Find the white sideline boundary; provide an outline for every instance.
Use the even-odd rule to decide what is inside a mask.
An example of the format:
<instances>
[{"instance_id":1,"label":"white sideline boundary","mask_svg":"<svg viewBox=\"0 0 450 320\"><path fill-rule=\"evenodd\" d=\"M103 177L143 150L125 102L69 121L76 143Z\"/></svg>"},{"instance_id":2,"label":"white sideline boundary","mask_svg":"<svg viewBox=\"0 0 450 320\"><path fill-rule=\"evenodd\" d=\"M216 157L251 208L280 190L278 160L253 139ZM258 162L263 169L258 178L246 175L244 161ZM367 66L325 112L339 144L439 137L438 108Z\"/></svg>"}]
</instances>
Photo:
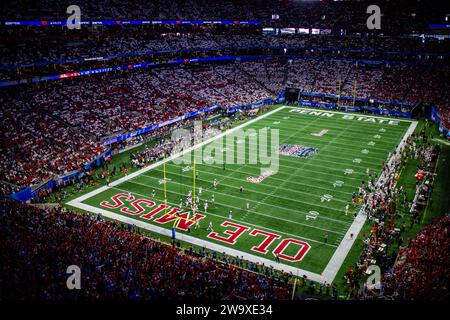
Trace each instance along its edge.
<instances>
[{"instance_id":1,"label":"white sideline boundary","mask_svg":"<svg viewBox=\"0 0 450 320\"><path fill-rule=\"evenodd\" d=\"M366 215L362 213L361 209L334 253L324 270L321 274L315 273L271 260L201 239L179 232L177 234L177 239L236 257L241 256L246 260L260 263L278 270L301 276L305 275L310 279L316 282L325 283L323 282L332 283L347 256L366 220ZM81 196L66 203L67 205L100 215L154 232L163 235L171 237L172 233L171 230L103 209L82 203L83 201L109 189L111 187L103 186ZM204 141L185 150L121 178L109 184L113 187L140 175L161 165L207 144L213 141L254 123L271 115L287 108L293 108L305 110L314 110L316 109L288 106L283 105L274 110L268 112L258 117ZM404 144L405 139L413 132L417 125L417 121L407 120L402 119L398 121L412 122L410 126L403 137L397 148L397 152ZM348 114L343 112L323 110L319 109L315 111L320 111L329 113ZM392 120L392 118L379 117L367 115L363 117L382 118L380 119ZM353 240L349 239L351 233L355 234ZM393 160L390 158L389 163Z\"/></svg>"}]
</instances>

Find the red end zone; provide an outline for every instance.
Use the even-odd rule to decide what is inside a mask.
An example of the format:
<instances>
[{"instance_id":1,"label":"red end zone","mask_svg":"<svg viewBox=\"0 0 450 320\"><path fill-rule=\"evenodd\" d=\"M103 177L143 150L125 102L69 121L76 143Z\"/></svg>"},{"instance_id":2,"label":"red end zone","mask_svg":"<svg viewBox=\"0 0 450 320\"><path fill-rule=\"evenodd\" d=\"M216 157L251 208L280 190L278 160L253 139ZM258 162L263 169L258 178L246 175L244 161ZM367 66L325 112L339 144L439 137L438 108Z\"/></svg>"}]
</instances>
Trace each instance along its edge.
<instances>
[{"instance_id":1,"label":"red end zone","mask_svg":"<svg viewBox=\"0 0 450 320\"><path fill-rule=\"evenodd\" d=\"M269 247L276 241L281 239L280 242L272 252L273 256L277 257L281 260L292 262L297 262L301 261L310 249L310 245L306 242L292 238L283 239L281 235L256 228L252 228L232 221L225 221L220 225L226 229L221 232L212 231L205 237L230 245L235 245L241 236L247 233L253 237L262 239L259 244L248 249L250 250L265 255L270 253ZM138 216L143 219L159 224L175 223L175 227L180 230L186 231L197 221L204 219L206 215L198 213L192 219L190 212L183 212L182 214L178 208L156 203L147 199L136 199L133 195L129 196L123 192L110 197L111 201L103 201L99 203L100 206L111 209L119 209L122 214L126 214L134 217ZM293 249L294 254L290 255L286 253L288 247L292 251ZM165 213L161 216L156 218L157 213ZM128 202L125 207L125 201Z\"/></svg>"}]
</instances>

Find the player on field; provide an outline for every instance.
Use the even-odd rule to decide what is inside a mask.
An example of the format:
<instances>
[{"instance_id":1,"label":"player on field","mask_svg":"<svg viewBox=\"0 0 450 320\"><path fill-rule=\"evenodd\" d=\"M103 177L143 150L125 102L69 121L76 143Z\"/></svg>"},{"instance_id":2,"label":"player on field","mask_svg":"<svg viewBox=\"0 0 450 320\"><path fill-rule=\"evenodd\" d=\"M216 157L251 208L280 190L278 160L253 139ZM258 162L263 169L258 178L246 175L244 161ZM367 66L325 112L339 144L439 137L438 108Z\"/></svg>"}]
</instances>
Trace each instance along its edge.
<instances>
[{"instance_id":1,"label":"player on field","mask_svg":"<svg viewBox=\"0 0 450 320\"><path fill-rule=\"evenodd\" d=\"M132 192L128 192L128 200L133 200L133 197L131 193Z\"/></svg>"},{"instance_id":2,"label":"player on field","mask_svg":"<svg viewBox=\"0 0 450 320\"><path fill-rule=\"evenodd\" d=\"M247 201L246 206L247 211L248 211L250 207L250 203L248 202Z\"/></svg>"},{"instance_id":3,"label":"player on field","mask_svg":"<svg viewBox=\"0 0 450 320\"><path fill-rule=\"evenodd\" d=\"M205 199L204 205L204 209L205 213L207 213L208 205L207 199L206 201Z\"/></svg>"},{"instance_id":4,"label":"player on field","mask_svg":"<svg viewBox=\"0 0 450 320\"><path fill-rule=\"evenodd\" d=\"M199 228L200 227L199 222L201 220L194 217L195 221L195 229Z\"/></svg>"},{"instance_id":5,"label":"player on field","mask_svg":"<svg viewBox=\"0 0 450 320\"><path fill-rule=\"evenodd\" d=\"M155 198L156 193L154 189L152 191L152 198Z\"/></svg>"},{"instance_id":6,"label":"player on field","mask_svg":"<svg viewBox=\"0 0 450 320\"><path fill-rule=\"evenodd\" d=\"M212 221L210 221L208 226L207 231L215 231L213 229L213 225Z\"/></svg>"},{"instance_id":7,"label":"player on field","mask_svg":"<svg viewBox=\"0 0 450 320\"><path fill-rule=\"evenodd\" d=\"M202 193L202 188L200 185L198 192L199 197Z\"/></svg>"},{"instance_id":8,"label":"player on field","mask_svg":"<svg viewBox=\"0 0 450 320\"><path fill-rule=\"evenodd\" d=\"M241 194L243 191L243 186L241 185L239 189Z\"/></svg>"},{"instance_id":9,"label":"player on field","mask_svg":"<svg viewBox=\"0 0 450 320\"><path fill-rule=\"evenodd\" d=\"M345 207L345 215L347 215L349 210L349 206L350 207L348 203Z\"/></svg>"},{"instance_id":10,"label":"player on field","mask_svg":"<svg viewBox=\"0 0 450 320\"><path fill-rule=\"evenodd\" d=\"M232 220L233 219L232 214L232 210L229 211L228 219Z\"/></svg>"},{"instance_id":11,"label":"player on field","mask_svg":"<svg viewBox=\"0 0 450 320\"><path fill-rule=\"evenodd\" d=\"M215 197L213 193L211 200L212 203L215 207Z\"/></svg>"},{"instance_id":12,"label":"player on field","mask_svg":"<svg viewBox=\"0 0 450 320\"><path fill-rule=\"evenodd\" d=\"M213 184L214 189L217 189L218 183L216 179L214 179Z\"/></svg>"},{"instance_id":13,"label":"player on field","mask_svg":"<svg viewBox=\"0 0 450 320\"><path fill-rule=\"evenodd\" d=\"M352 192L352 202L354 206L356 206L357 198L355 192Z\"/></svg>"}]
</instances>

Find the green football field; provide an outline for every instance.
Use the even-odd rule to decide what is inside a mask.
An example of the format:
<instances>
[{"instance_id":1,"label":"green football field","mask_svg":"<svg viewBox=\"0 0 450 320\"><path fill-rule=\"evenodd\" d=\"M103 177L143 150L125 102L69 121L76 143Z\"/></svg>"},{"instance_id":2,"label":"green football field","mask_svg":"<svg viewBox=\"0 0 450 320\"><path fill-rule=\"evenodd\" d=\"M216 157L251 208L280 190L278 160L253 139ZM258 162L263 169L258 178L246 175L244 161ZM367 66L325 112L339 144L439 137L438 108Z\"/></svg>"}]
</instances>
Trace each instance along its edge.
<instances>
[{"instance_id":1,"label":"green football field","mask_svg":"<svg viewBox=\"0 0 450 320\"><path fill-rule=\"evenodd\" d=\"M190 152L183 155L185 162L188 154L191 163L180 163L181 155L173 154L167 159L147 167L69 202L69 205L125 222L159 233L171 236L174 228L176 238L228 254L275 267L287 271L303 273L318 281L332 281L353 243L349 233L359 232L366 218L359 214L360 207L352 205L352 192L357 192L362 181L367 181L366 169L373 173L380 173L382 160L387 161L389 153L394 151L405 135L410 133L416 122L390 118L281 106L194 147L192 154L197 154L195 168L195 197L200 197L197 215L199 226L195 226L194 212L186 207L186 197L194 183L194 157ZM248 182L249 177L257 178L269 169L267 163L250 164L249 158L257 153L261 154L260 134L264 128L269 129L269 145L275 145L276 140L270 134L278 134L279 144L277 151L283 149L286 153L278 155L278 167L269 175L258 181ZM248 134L244 139L234 139L235 152L232 163L221 163L206 164L205 159L210 152L212 143L221 147L215 149L225 152L230 150L225 140L241 130ZM167 203L164 199L164 165L166 173ZM205 199L208 203L208 210L204 210ZM217 187L212 186L215 179L219 182ZM348 203L350 207L346 215L345 208ZM198 156L203 151L203 161ZM182 198L182 210L178 209ZM213 231L208 228L211 221ZM276 252L280 259L276 261Z\"/></svg>"}]
</instances>

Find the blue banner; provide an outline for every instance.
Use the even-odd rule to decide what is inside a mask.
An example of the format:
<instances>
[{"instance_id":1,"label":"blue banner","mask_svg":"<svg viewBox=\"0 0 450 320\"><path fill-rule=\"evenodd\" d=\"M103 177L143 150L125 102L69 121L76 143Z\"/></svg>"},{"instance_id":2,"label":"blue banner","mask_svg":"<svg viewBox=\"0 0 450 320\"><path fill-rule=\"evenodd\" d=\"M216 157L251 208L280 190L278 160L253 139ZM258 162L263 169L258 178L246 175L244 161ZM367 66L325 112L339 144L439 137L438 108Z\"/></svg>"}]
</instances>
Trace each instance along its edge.
<instances>
[{"instance_id":1,"label":"blue banner","mask_svg":"<svg viewBox=\"0 0 450 320\"><path fill-rule=\"evenodd\" d=\"M355 98L355 101L367 103L374 103L390 105L394 105L405 106L413 107L417 104L415 103L411 103L399 101L394 101L382 100L363 98ZM301 92L300 95L301 96L325 98L337 99L338 97L340 100L347 101L353 101L353 97L344 96L340 96L331 94L318 93L314 92Z\"/></svg>"},{"instance_id":2,"label":"blue banner","mask_svg":"<svg viewBox=\"0 0 450 320\"><path fill-rule=\"evenodd\" d=\"M430 29L450 29L450 24L429 24L428 27Z\"/></svg>"},{"instance_id":3,"label":"blue banner","mask_svg":"<svg viewBox=\"0 0 450 320\"><path fill-rule=\"evenodd\" d=\"M440 117L438 113L437 108L434 106L433 105L431 111L430 116L430 120L436 123L437 124L439 128L439 132L443 134L445 136L450 137L450 129L445 127L443 123L441 122Z\"/></svg>"},{"instance_id":4,"label":"blue banner","mask_svg":"<svg viewBox=\"0 0 450 320\"><path fill-rule=\"evenodd\" d=\"M229 113L233 113L239 110L246 110L251 109L264 105L273 104L275 101L272 99L267 99L253 103L248 104L243 106L235 106L227 108L226 112Z\"/></svg>"},{"instance_id":5,"label":"blue banner","mask_svg":"<svg viewBox=\"0 0 450 320\"><path fill-rule=\"evenodd\" d=\"M285 98L285 91L281 91L278 95L278 103L285 103L286 99Z\"/></svg>"},{"instance_id":6,"label":"blue banner","mask_svg":"<svg viewBox=\"0 0 450 320\"><path fill-rule=\"evenodd\" d=\"M215 24L224 25L260 25L264 23L262 21L248 20L250 21L232 20L128 20L124 21L120 20L101 20L99 21L80 21L80 25L94 25L98 26L109 25L107 26L116 25L185 25L217 25ZM47 20L35 21L25 20L27 21L5 21L4 24L6 26L67 26L67 20L59 21L51 21Z\"/></svg>"},{"instance_id":7,"label":"blue banner","mask_svg":"<svg viewBox=\"0 0 450 320\"><path fill-rule=\"evenodd\" d=\"M16 193L9 195L8 197L12 199L20 201L25 202L29 201L32 197L33 195L32 191L30 187L28 187Z\"/></svg>"}]
</instances>

